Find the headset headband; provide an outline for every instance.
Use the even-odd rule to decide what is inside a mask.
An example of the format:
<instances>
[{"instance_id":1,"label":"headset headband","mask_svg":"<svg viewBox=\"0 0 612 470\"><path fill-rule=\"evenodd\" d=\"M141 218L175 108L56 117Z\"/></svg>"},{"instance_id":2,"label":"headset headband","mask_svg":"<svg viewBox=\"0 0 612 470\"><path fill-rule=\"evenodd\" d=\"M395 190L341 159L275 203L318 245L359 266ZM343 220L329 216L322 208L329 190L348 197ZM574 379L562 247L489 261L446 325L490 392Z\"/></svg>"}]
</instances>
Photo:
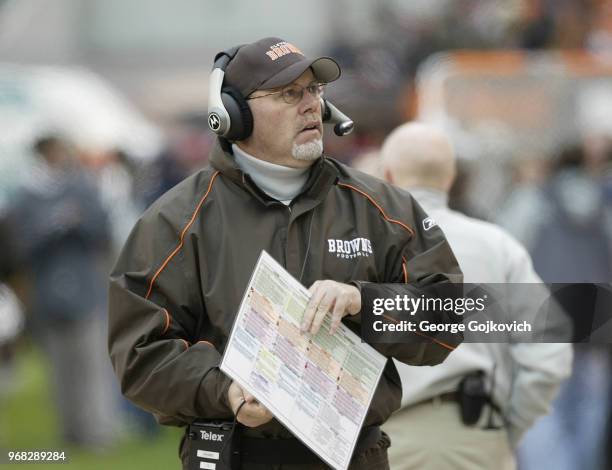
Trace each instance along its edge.
<instances>
[{"instance_id":1,"label":"headset headband","mask_svg":"<svg viewBox=\"0 0 612 470\"><path fill-rule=\"evenodd\" d=\"M225 51L220 52L215 56L213 68L210 77L208 103L208 125L213 132L221 136L227 136L231 126L231 119L229 114L222 101L222 91L225 72L228 63L233 59L240 47L238 46Z\"/></svg>"}]
</instances>

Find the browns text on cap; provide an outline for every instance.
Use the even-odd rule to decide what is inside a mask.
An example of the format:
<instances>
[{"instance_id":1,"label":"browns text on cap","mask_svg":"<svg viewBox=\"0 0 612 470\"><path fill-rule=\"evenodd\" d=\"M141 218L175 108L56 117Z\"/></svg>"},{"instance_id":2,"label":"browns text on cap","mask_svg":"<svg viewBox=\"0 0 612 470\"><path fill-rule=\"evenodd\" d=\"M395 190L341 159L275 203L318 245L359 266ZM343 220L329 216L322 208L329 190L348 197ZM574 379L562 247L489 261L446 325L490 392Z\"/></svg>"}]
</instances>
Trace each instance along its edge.
<instances>
[{"instance_id":1,"label":"browns text on cap","mask_svg":"<svg viewBox=\"0 0 612 470\"><path fill-rule=\"evenodd\" d=\"M309 59L294 45L276 37L268 37L240 47L237 53L227 66L225 74L225 80L226 84L238 89L245 98L257 89L270 89L287 85L291 83L302 75L310 66L317 81L329 83L339 78L341 73L340 67L336 61L328 57L319 57L315 59Z\"/></svg>"}]
</instances>

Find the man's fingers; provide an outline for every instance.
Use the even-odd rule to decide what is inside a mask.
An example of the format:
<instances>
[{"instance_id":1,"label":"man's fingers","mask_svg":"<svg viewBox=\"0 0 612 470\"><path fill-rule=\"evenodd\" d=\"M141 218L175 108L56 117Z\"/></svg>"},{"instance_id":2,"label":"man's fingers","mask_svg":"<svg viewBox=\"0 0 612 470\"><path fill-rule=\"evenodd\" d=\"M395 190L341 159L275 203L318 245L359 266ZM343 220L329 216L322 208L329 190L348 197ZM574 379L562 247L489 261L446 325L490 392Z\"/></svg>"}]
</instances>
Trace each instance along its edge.
<instances>
[{"instance_id":1,"label":"man's fingers","mask_svg":"<svg viewBox=\"0 0 612 470\"><path fill-rule=\"evenodd\" d=\"M310 329L310 333L314 335L317 333L323 321L324 317L328 314L328 310L321 307L320 306L317 310L311 325Z\"/></svg>"},{"instance_id":2,"label":"man's fingers","mask_svg":"<svg viewBox=\"0 0 612 470\"><path fill-rule=\"evenodd\" d=\"M244 399L244 392L240 386L236 382L232 382L228 390L228 399L232 410L235 415L238 408Z\"/></svg>"},{"instance_id":3,"label":"man's fingers","mask_svg":"<svg viewBox=\"0 0 612 470\"><path fill-rule=\"evenodd\" d=\"M245 425L249 427L256 427L266 423L272 419L273 415L265 407L258 403L246 403L241 409L238 417L238 421Z\"/></svg>"},{"instance_id":4,"label":"man's fingers","mask_svg":"<svg viewBox=\"0 0 612 470\"><path fill-rule=\"evenodd\" d=\"M313 294L319 285L323 281L315 281L310 287L309 289L308 289L311 294Z\"/></svg>"},{"instance_id":5,"label":"man's fingers","mask_svg":"<svg viewBox=\"0 0 612 470\"><path fill-rule=\"evenodd\" d=\"M309 290L313 294L309 302L303 317L302 322L300 328L302 332L307 331L310 327L317 310L317 308L323 296L324 292L319 288L321 284L320 281L316 281Z\"/></svg>"},{"instance_id":6,"label":"man's fingers","mask_svg":"<svg viewBox=\"0 0 612 470\"><path fill-rule=\"evenodd\" d=\"M355 315L361 311L361 294L360 290L356 287L351 285L350 290L348 294L348 299L347 310L350 315Z\"/></svg>"},{"instance_id":7,"label":"man's fingers","mask_svg":"<svg viewBox=\"0 0 612 470\"><path fill-rule=\"evenodd\" d=\"M329 331L331 335L335 334L340 324L341 320L345 314L348 306L348 299L346 295L340 295L336 301L332 314L331 322Z\"/></svg>"},{"instance_id":8,"label":"man's fingers","mask_svg":"<svg viewBox=\"0 0 612 470\"><path fill-rule=\"evenodd\" d=\"M333 308L334 296L333 291L329 290L324 293L324 296L318 306L310 330L313 335L317 333L326 315L330 313L332 306Z\"/></svg>"},{"instance_id":9,"label":"man's fingers","mask_svg":"<svg viewBox=\"0 0 612 470\"><path fill-rule=\"evenodd\" d=\"M258 409L258 416L262 418L270 418L273 416L272 414L267 408L260 404L257 405Z\"/></svg>"},{"instance_id":10,"label":"man's fingers","mask_svg":"<svg viewBox=\"0 0 612 470\"><path fill-rule=\"evenodd\" d=\"M263 406L258 403L246 403L242 408L247 416L254 418L260 418L266 415L266 410Z\"/></svg>"},{"instance_id":11,"label":"man's fingers","mask_svg":"<svg viewBox=\"0 0 612 470\"><path fill-rule=\"evenodd\" d=\"M347 314L353 315L359 312L361 308L361 295L359 291L356 287L329 280L315 282L309 289L312 295L305 312L300 326L301 332L310 331L312 335L318 332L327 314L331 314L330 334L335 334L343 317Z\"/></svg>"},{"instance_id":12,"label":"man's fingers","mask_svg":"<svg viewBox=\"0 0 612 470\"><path fill-rule=\"evenodd\" d=\"M316 312L316 307L313 305L309 305L304 314L301 325L300 326L300 331L303 332L307 331L312 322L312 320Z\"/></svg>"}]
</instances>

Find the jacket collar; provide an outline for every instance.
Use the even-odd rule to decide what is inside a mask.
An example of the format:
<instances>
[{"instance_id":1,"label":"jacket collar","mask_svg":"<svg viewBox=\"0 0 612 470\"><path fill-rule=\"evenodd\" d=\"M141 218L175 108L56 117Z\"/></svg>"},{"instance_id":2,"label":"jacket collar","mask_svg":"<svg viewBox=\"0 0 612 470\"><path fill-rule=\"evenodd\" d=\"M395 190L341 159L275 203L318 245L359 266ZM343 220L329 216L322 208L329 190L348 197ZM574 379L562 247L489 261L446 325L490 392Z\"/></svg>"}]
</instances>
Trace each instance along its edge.
<instances>
[{"instance_id":1,"label":"jacket collar","mask_svg":"<svg viewBox=\"0 0 612 470\"><path fill-rule=\"evenodd\" d=\"M232 180L233 182L249 191L253 196L265 205L273 204L277 202L259 189L248 175L243 173L235 161L233 155L230 142L222 138L217 138L211 151L210 158L210 164L224 176ZM297 203L298 199L301 205L307 201L314 202L318 203L324 199L331 188L337 181L339 177L339 172L335 165L326 157L322 155L312 166L307 180L303 190L293 201Z\"/></svg>"},{"instance_id":2,"label":"jacket collar","mask_svg":"<svg viewBox=\"0 0 612 470\"><path fill-rule=\"evenodd\" d=\"M415 187L406 188L422 207L427 211L443 209L448 207L448 194L443 191L428 187L415 186Z\"/></svg>"}]
</instances>

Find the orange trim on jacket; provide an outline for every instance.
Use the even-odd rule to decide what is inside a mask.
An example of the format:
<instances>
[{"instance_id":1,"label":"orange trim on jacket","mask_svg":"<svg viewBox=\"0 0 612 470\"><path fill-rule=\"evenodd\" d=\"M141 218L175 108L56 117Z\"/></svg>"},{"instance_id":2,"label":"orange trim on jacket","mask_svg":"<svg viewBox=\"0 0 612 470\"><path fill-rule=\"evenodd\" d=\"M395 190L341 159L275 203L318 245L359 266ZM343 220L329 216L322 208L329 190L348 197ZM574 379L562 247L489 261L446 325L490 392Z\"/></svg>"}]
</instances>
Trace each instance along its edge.
<instances>
[{"instance_id":1,"label":"orange trim on jacket","mask_svg":"<svg viewBox=\"0 0 612 470\"><path fill-rule=\"evenodd\" d=\"M404 229L413 237L416 235L413 229L399 220L393 219L388 216L387 215L382 207L369 195L365 192L351 185L344 183L338 183L337 185L341 187L348 188L352 190L357 192L367 198L380 212L385 220L392 223L396 224L400 226Z\"/></svg>"},{"instance_id":2,"label":"orange trim on jacket","mask_svg":"<svg viewBox=\"0 0 612 470\"><path fill-rule=\"evenodd\" d=\"M147 293L144 299L149 299L152 292L153 286L155 281L171 260L180 250L184 243L184 236L195 220L200 209L210 192L214 182L220 171L216 171L212 177L207 190L194 211L190 220L181 232L178 245L162 264L150 281Z\"/></svg>"},{"instance_id":3,"label":"orange trim on jacket","mask_svg":"<svg viewBox=\"0 0 612 470\"><path fill-rule=\"evenodd\" d=\"M168 330L170 326L171 322L171 317L168 312L167 309L163 308L162 311L165 313L166 317L166 321L165 326L161 334L164 335Z\"/></svg>"}]
</instances>

